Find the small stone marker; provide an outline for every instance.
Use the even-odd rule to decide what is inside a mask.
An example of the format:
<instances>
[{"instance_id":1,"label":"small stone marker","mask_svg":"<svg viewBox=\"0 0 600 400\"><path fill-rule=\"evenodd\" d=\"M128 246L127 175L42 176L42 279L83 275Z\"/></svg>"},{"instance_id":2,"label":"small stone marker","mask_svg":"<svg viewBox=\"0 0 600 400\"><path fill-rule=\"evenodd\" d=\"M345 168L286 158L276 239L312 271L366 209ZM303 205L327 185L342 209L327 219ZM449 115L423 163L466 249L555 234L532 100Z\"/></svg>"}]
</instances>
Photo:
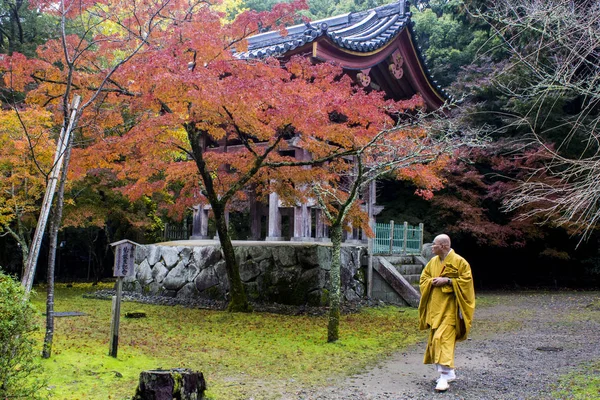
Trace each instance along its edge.
<instances>
[{"instance_id":1,"label":"small stone marker","mask_svg":"<svg viewBox=\"0 0 600 400\"><path fill-rule=\"evenodd\" d=\"M122 240L117 242L111 243L111 246L116 246L115 252L114 275L117 279L117 294L112 299L112 309L111 328L109 348L109 355L116 358L118 349L118 341L120 318L120 307L122 292L123 276L134 276L134 264L135 246L138 244L129 240Z\"/></svg>"},{"instance_id":2,"label":"small stone marker","mask_svg":"<svg viewBox=\"0 0 600 400\"><path fill-rule=\"evenodd\" d=\"M140 373L139 384L133 397L132 400L170 400L174 399L189 400L198 400L203 398L206 387L206 383L202 372L198 372L187 369L171 369L169 370L153 370L143 371Z\"/></svg>"},{"instance_id":3,"label":"small stone marker","mask_svg":"<svg viewBox=\"0 0 600 400\"><path fill-rule=\"evenodd\" d=\"M127 312L125 313L125 317L134 319L137 318L144 318L146 317L146 313L144 311L140 310L134 310L136 311Z\"/></svg>"},{"instance_id":4,"label":"small stone marker","mask_svg":"<svg viewBox=\"0 0 600 400\"><path fill-rule=\"evenodd\" d=\"M563 351L563 348L561 347L543 346L541 346L536 348L536 350L540 351L551 352L556 352Z\"/></svg>"}]
</instances>

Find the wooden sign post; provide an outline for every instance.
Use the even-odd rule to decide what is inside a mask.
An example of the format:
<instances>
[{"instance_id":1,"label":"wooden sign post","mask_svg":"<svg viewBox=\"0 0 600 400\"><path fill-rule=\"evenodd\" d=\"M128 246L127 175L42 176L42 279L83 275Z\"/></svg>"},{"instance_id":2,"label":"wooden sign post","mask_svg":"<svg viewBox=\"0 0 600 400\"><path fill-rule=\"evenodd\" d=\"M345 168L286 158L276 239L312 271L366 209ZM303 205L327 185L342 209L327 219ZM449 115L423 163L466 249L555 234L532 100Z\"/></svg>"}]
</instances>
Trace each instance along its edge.
<instances>
[{"instance_id":1,"label":"wooden sign post","mask_svg":"<svg viewBox=\"0 0 600 400\"><path fill-rule=\"evenodd\" d=\"M134 263L135 247L137 243L127 240L122 240L117 242L111 243L111 246L116 246L115 254L114 275L117 279L116 284L116 296L112 296L112 313L110 334L109 355L116 358L118 349L118 343L120 316L120 306L122 294L123 277L134 275Z\"/></svg>"}]
</instances>

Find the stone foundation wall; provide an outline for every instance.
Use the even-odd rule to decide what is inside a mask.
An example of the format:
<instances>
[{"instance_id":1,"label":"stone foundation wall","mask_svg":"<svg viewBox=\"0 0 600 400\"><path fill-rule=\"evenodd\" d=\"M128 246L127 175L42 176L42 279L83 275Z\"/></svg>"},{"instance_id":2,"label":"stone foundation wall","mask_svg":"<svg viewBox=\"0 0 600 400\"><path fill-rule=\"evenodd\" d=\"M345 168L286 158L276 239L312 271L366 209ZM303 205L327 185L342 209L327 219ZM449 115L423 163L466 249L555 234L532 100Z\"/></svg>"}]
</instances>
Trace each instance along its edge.
<instances>
[{"instance_id":1,"label":"stone foundation wall","mask_svg":"<svg viewBox=\"0 0 600 400\"><path fill-rule=\"evenodd\" d=\"M328 300L329 286L329 273L331 261L331 246L316 244L266 244L235 246L235 252L240 268L240 275L250 300L295 305L326 305ZM224 300L228 298L229 287L224 262L219 245L187 246L172 246L165 244L137 246L135 258L135 275L124 279L124 290L134 291L146 294L188 298L202 298ZM342 293L345 300L355 300L365 296L365 279L361 263L366 250L362 246L342 247Z\"/></svg>"}]
</instances>

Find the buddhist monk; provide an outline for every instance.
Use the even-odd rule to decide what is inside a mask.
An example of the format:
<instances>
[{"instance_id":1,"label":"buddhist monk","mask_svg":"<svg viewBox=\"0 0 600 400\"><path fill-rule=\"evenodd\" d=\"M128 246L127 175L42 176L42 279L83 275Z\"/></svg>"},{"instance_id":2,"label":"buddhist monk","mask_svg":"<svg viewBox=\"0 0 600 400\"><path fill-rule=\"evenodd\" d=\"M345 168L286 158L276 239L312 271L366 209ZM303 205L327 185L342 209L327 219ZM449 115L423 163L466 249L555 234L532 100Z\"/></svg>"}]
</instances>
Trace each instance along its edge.
<instances>
[{"instance_id":1,"label":"buddhist monk","mask_svg":"<svg viewBox=\"0 0 600 400\"><path fill-rule=\"evenodd\" d=\"M446 391L449 387L449 383L456 379L454 360L455 346L456 342L467 339L471 326L475 307L475 295L470 265L465 259L456 253L451 247L450 237L445 234L439 234L433 241L432 251L435 255L428 263L421 274L420 281L421 297L419 307L419 329L424 330L429 329L429 336L424 358L424 364L435 364L437 370L440 374L435 390L441 392Z\"/></svg>"}]
</instances>

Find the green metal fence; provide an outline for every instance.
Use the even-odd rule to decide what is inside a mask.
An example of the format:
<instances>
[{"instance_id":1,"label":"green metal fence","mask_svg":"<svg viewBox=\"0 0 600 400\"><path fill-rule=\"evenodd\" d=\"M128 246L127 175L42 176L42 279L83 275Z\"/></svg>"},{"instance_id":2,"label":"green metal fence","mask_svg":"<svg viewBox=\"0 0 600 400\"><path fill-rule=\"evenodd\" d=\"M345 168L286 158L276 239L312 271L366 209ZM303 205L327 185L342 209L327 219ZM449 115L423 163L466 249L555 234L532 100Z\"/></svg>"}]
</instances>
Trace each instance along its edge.
<instances>
[{"instance_id":1,"label":"green metal fence","mask_svg":"<svg viewBox=\"0 0 600 400\"><path fill-rule=\"evenodd\" d=\"M191 224L187 224L187 221L183 221L185 222L181 224L175 224L165 223L163 234L163 238L165 241L174 240L186 240L190 238L191 234L192 228Z\"/></svg>"},{"instance_id":2,"label":"green metal fence","mask_svg":"<svg viewBox=\"0 0 600 400\"><path fill-rule=\"evenodd\" d=\"M375 230L375 236L373 244L374 254L420 254L423 242L423 223L417 227L411 226L406 222L402 224L395 224L393 220L388 223L376 223Z\"/></svg>"}]
</instances>

